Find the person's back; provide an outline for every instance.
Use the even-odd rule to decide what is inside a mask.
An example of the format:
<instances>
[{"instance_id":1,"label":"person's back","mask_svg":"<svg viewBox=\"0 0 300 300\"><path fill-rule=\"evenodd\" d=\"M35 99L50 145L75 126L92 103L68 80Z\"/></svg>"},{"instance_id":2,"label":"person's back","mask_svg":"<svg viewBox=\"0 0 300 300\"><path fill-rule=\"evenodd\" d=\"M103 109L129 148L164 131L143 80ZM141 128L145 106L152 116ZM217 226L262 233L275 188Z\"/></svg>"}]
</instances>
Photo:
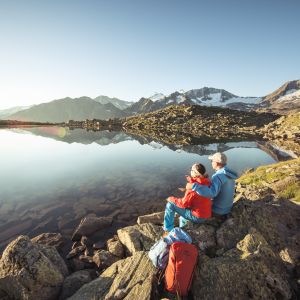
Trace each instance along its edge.
<instances>
[{"instance_id":1,"label":"person's back","mask_svg":"<svg viewBox=\"0 0 300 300\"><path fill-rule=\"evenodd\" d=\"M222 184L219 192L213 199L213 205L212 209L215 214L224 215L229 213L230 212L233 205L233 201L235 190L235 179L237 178L237 174L226 166L224 168L217 170L215 174L213 174L212 178L212 182L216 181L220 181Z\"/></svg>"},{"instance_id":2,"label":"person's back","mask_svg":"<svg viewBox=\"0 0 300 300\"><path fill-rule=\"evenodd\" d=\"M229 213L233 205L233 201L235 190L235 180L238 176L235 172L231 170L226 166L227 162L227 158L225 154L218 152L208 158L212 161L212 167L216 172L213 174L210 187L205 186L194 183L191 188L200 195L206 197L213 199L213 205L212 209L214 214L221 215L225 215ZM190 188L191 184L187 184L187 189Z\"/></svg>"}]
</instances>

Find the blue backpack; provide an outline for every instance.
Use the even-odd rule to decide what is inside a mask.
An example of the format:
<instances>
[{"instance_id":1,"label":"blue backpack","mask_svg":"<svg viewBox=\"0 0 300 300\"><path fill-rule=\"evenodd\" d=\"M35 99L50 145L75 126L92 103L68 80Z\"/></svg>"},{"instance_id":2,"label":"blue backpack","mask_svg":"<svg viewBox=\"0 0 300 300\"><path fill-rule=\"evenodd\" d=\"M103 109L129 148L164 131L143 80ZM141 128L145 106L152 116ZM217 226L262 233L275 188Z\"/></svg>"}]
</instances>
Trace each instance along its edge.
<instances>
[{"instance_id":1,"label":"blue backpack","mask_svg":"<svg viewBox=\"0 0 300 300\"><path fill-rule=\"evenodd\" d=\"M168 262L169 252L170 246L175 242L183 242L191 244L192 240L190 236L180 228L176 227L171 231L169 233L166 237L162 238L153 245L150 250L148 254L150 259L155 267L159 269L164 270L166 267Z\"/></svg>"}]
</instances>

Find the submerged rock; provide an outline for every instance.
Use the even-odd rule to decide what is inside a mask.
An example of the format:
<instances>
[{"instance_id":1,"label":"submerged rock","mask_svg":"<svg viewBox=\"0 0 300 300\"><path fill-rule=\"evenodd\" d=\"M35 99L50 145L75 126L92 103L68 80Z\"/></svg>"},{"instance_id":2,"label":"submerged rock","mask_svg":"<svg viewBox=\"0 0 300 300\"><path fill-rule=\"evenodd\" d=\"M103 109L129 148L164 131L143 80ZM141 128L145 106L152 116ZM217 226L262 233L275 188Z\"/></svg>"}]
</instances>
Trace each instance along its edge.
<instances>
[{"instance_id":1,"label":"submerged rock","mask_svg":"<svg viewBox=\"0 0 300 300\"><path fill-rule=\"evenodd\" d=\"M35 244L26 236L19 236L17 239L10 243L4 251L0 263L0 290L4 290L11 299L37 299L42 300L57 299L65 277L67 274L67 267L55 248L48 246Z\"/></svg>"}]
</instances>

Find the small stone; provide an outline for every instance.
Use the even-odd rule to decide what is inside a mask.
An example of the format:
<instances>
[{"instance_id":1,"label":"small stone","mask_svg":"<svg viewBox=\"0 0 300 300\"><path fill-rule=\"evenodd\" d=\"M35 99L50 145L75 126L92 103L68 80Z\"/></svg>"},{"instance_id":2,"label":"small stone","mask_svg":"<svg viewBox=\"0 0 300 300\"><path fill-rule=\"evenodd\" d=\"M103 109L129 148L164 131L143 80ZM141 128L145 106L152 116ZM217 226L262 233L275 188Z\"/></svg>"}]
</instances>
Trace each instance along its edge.
<instances>
[{"instance_id":1,"label":"small stone","mask_svg":"<svg viewBox=\"0 0 300 300\"><path fill-rule=\"evenodd\" d=\"M109 252L118 257L122 258L124 255L124 249L122 244L119 240L118 238L114 238L107 241L107 247Z\"/></svg>"},{"instance_id":2,"label":"small stone","mask_svg":"<svg viewBox=\"0 0 300 300\"><path fill-rule=\"evenodd\" d=\"M98 242L94 244L93 243L93 248L96 250L105 248L106 247L106 243L104 241L100 241Z\"/></svg>"},{"instance_id":3,"label":"small stone","mask_svg":"<svg viewBox=\"0 0 300 300\"><path fill-rule=\"evenodd\" d=\"M74 248L70 251L66 257L68 259L72 258L85 251L86 247L84 246L79 246L75 248Z\"/></svg>"},{"instance_id":4,"label":"small stone","mask_svg":"<svg viewBox=\"0 0 300 300\"><path fill-rule=\"evenodd\" d=\"M100 250L95 253L93 257L93 261L100 269L104 269L108 267L120 259L109 252L105 250Z\"/></svg>"},{"instance_id":5,"label":"small stone","mask_svg":"<svg viewBox=\"0 0 300 300\"><path fill-rule=\"evenodd\" d=\"M81 262L92 264L93 262L93 258L91 256L81 255L77 258L79 258L79 260L83 261Z\"/></svg>"}]
</instances>

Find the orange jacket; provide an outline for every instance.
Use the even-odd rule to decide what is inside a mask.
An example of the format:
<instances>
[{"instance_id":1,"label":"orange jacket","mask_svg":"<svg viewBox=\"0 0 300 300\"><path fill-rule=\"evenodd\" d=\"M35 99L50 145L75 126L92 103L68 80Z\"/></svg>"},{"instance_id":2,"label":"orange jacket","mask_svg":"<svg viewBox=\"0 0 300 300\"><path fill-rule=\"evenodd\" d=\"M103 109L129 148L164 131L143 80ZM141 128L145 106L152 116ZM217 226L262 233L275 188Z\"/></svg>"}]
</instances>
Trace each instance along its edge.
<instances>
[{"instance_id":1,"label":"orange jacket","mask_svg":"<svg viewBox=\"0 0 300 300\"><path fill-rule=\"evenodd\" d=\"M212 214L212 202L210 198L206 198L202 196L201 196L194 191L190 190L187 190L183 198L177 198L172 196L168 198L168 200L176 204L177 207L191 209L192 214L196 217L201 218L210 218ZM191 183L197 183L203 185L210 186L211 182L208 178L199 178L201 177L192 178L188 177L188 181Z\"/></svg>"}]
</instances>

